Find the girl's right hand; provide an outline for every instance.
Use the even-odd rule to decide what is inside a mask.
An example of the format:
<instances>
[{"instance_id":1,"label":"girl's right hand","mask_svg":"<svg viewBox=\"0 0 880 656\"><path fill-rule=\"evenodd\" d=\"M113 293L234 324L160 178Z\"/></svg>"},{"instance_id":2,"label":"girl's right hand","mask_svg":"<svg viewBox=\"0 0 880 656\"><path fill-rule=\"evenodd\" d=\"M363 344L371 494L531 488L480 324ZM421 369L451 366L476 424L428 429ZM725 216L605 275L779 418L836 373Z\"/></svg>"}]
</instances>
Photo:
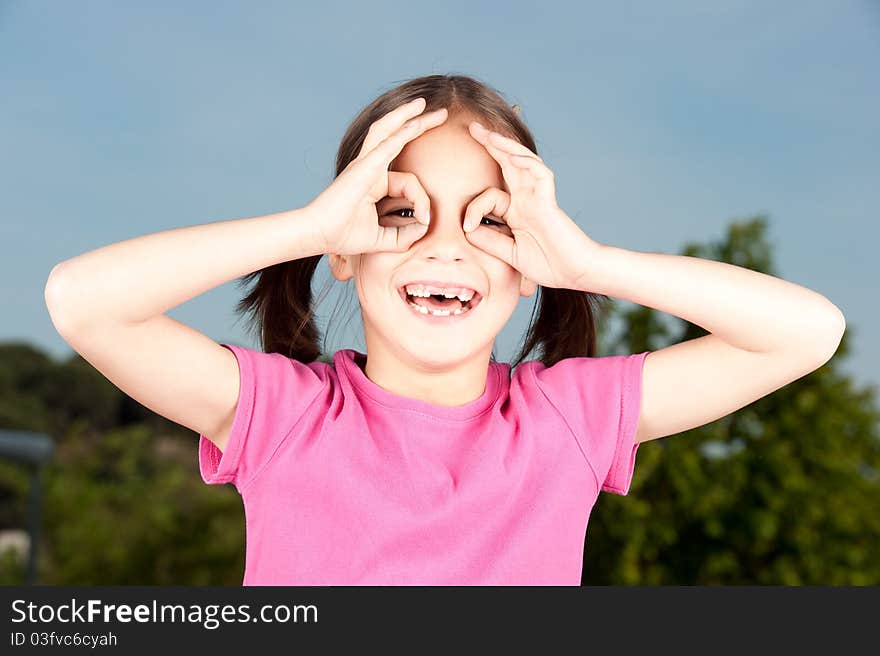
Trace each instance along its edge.
<instances>
[{"instance_id":1,"label":"girl's right hand","mask_svg":"<svg viewBox=\"0 0 880 656\"><path fill-rule=\"evenodd\" d=\"M427 232L428 225L429 198L414 173L388 171L388 167L407 143L446 120L448 111L444 108L419 116L426 106L423 97L390 111L371 125L359 153L323 192L311 201L306 208L313 218L318 237L326 253L349 255L379 251L403 252ZM416 221L399 226L380 226L375 205L386 196L408 198L413 204Z\"/></svg>"}]
</instances>

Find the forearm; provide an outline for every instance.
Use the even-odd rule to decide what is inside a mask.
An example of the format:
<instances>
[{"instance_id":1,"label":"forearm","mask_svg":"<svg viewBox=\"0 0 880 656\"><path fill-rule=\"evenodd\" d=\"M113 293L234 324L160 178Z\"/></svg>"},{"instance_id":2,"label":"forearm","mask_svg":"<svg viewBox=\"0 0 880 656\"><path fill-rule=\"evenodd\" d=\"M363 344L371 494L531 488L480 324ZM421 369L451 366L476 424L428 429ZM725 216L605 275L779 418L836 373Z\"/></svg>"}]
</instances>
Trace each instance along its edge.
<instances>
[{"instance_id":1,"label":"forearm","mask_svg":"<svg viewBox=\"0 0 880 656\"><path fill-rule=\"evenodd\" d=\"M596 256L590 259L590 269L577 280L580 289L620 298L682 318L716 335L732 346L748 351L763 352L794 348L836 349L845 326L845 320L840 310L825 297L812 290L778 278L733 265L695 257L633 251L601 244Z\"/></svg>"},{"instance_id":2,"label":"forearm","mask_svg":"<svg viewBox=\"0 0 880 656\"><path fill-rule=\"evenodd\" d=\"M139 322L158 315L228 281L278 263L321 253L310 216L305 208L262 216L222 221L168 230L114 243L64 261L54 268L46 285L45 296L53 321L74 327L104 321Z\"/></svg>"}]
</instances>

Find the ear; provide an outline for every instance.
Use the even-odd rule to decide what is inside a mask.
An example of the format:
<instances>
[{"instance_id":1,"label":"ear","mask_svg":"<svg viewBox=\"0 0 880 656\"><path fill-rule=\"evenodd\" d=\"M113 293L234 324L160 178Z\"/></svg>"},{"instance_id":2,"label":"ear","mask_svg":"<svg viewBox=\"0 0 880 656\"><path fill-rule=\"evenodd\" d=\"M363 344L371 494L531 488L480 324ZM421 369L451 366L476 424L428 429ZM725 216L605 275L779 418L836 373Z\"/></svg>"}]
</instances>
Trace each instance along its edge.
<instances>
[{"instance_id":1,"label":"ear","mask_svg":"<svg viewBox=\"0 0 880 656\"><path fill-rule=\"evenodd\" d=\"M354 264L353 260L355 256L334 254L330 253L328 256L328 262L333 276L340 281L346 281L350 279L354 276L355 272Z\"/></svg>"},{"instance_id":2,"label":"ear","mask_svg":"<svg viewBox=\"0 0 880 656\"><path fill-rule=\"evenodd\" d=\"M520 292L521 296L530 296L534 294L537 288L537 284L524 276L521 276Z\"/></svg>"}]
</instances>

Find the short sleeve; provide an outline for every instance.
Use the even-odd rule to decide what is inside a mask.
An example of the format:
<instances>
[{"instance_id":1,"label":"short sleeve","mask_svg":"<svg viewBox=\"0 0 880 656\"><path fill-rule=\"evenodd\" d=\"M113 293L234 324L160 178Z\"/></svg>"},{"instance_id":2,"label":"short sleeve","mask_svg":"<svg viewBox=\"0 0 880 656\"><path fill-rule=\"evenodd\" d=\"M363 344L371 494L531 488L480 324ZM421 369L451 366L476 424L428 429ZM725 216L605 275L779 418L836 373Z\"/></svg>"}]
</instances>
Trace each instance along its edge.
<instances>
[{"instance_id":1,"label":"short sleeve","mask_svg":"<svg viewBox=\"0 0 880 656\"><path fill-rule=\"evenodd\" d=\"M319 361L307 364L277 353L266 353L230 344L220 344L233 352L238 363L240 387L238 401L226 449L222 451L204 435L200 435L198 453L200 473L205 484L232 483L240 493L268 462L281 443L301 419L328 381L326 373L327 364Z\"/></svg>"},{"instance_id":2,"label":"short sleeve","mask_svg":"<svg viewBox=\"0 0 880 656\"><path fill-rule=\"evenodd\" d=\"M538 361L532 363L537 385L566 421L595 476L600 490L621 495L628 493L633 473L638 445L635 436L638 424L641 400L643 363L649 351L636 354L600 357L574 357L562 359L549 368Z\"/></svg>"}]
</instances>

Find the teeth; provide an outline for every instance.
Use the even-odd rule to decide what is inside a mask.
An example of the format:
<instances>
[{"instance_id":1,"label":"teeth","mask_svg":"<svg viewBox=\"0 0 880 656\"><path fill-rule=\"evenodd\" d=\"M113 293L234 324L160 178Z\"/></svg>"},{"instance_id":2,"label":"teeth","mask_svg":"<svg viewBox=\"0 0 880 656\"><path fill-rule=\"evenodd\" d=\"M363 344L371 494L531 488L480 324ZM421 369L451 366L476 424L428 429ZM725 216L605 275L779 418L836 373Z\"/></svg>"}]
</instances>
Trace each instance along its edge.
<instances>
[{"instance_id":1,"label":"teeth","mask_svg":"<svg viewBox=\"0 0 880 656\"><path fill-rule=\"evenodd\" d=\"M461 302L466 302L472 299L475 294L474 290L463 288L441 288L417 284L405 286L405 292L413 296L426 297L433 295L442 295L446 298L458 298Z\"/></svg>"},{"instance_id":2,"label":"teeth","mask_svg":"<svg viewBox=\"0 0 880 656\"><path fill-rule=\"evenodd\" d=\"M406 302L416 310L423 314L431 314L434 316L440 316L459 315L469 311L469 309L459 308L452 312L449 310L428 310L428 308L416 304L410 301Z\"/></svg>"}]
</instances>

